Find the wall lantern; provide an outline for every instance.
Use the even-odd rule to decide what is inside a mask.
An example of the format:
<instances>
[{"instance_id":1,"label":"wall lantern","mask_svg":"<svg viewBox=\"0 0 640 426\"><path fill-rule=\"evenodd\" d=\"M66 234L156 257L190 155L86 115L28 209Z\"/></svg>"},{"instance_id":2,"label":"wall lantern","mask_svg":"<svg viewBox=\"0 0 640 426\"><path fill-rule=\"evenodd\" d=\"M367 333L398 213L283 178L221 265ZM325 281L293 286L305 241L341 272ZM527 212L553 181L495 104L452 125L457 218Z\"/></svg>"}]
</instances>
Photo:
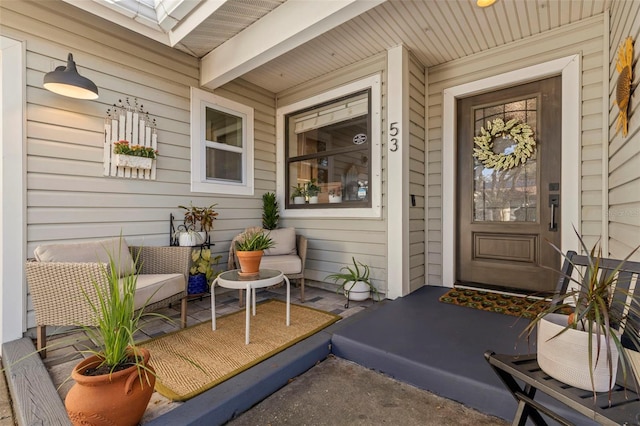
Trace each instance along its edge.
<instances>
[{"instance_id":1,"label":"wall lantern","mask_svg":"<svg viewBox=\"0 0 640 426\"><path fill-rule=\"evenodd\" d=\"M44 76L44 87L48 90L61 95L81 99L98 99L98 87L90 80L80 75L77 70L72 54L69 53L66 67L64 66L58 66L55 70L48 73Z\"/></svg>"}]
</instances>

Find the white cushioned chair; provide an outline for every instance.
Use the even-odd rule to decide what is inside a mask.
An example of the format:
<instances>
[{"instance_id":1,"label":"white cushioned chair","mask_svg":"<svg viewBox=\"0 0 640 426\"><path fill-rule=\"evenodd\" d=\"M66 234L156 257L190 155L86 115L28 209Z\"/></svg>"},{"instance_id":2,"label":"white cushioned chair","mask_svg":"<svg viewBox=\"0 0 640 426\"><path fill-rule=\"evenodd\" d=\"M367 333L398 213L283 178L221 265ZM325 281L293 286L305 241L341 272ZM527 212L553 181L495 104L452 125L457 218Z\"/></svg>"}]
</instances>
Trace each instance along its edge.
<instances>
[{"instance_id":1,"label":"white cushioned chair","mask_svg":"<svg viewBox=\"0 0 640 426\"><path fill-rule=\"evenodd\" d=\"M181 327L186 327L187 301L187 282L191 258L191 247L128 247L124 239L113 238L79 243L64 243L39 246L34 251L35 258L26 262L26 275L36 317L37 335L37 347L41 352L42 357L46 357L46 325L63 326L96 326L94 315L81 288L91 297L95 297L93 281L107 285L102 268L109 265L109 254L113 257L115 264L120 267L119 276L122 277L136 271L134 259L138 260L139 271L135 301L136 310L144 307L147 312L181 300Z\"/></svg>"},{"instance_id":2,"label":"white cushioned chair","mask_svg":"<svg viewBox=\"0 0 640 426\"><path fill-rule=\"evenodd\" d=\"M287 278L295 280L300 286L300 301L304 303L304 274L307 250L307 239L302 235L296 234L295 228L290 227L271 230L264 230L275 243L273 248L265 250L260 264L260 268L265 269L274 269L282 271ZM238 234L231 243L228 269L239 269L239 262L235 253L235 241L239 236ZM240 303L242 306L243 294L242 289L240 292ZM245 229L245 232L257 229L262 229L254 227Z\"/></svg>"}]
</instances>

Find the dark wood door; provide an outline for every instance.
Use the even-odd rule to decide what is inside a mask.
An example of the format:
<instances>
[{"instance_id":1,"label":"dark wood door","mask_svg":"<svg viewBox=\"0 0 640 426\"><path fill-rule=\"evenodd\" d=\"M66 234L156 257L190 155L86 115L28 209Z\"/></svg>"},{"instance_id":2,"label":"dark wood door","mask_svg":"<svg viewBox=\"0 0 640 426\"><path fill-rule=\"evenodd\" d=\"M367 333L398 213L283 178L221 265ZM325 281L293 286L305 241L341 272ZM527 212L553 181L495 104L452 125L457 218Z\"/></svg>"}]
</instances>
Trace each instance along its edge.
<instances>
[{"instance_id":1,"label":"dark wood door","mask_svg":"<svg viewBox=\"0 0 640 426\"><path fill-rule=\"evenodd\" d=\"M559 267L560 256L550 243L560 246L560 218L561 118L561 79L559 76L458 100L457 105L458 132L457 143L457 281L487 288L498 288L534 293L549 293L555 288L557 274L543 267L555 268ZM532 154L525 163L499 168L474 157L474 148L481 148L473 139L482 135L480 127L488 128L487 122L496 125L498 119L506 123L515 118L514 127L521 123L530 126L536 144ZM490 152L507 156L513 159L519 148L515 140L503 137L503 133L499 132L490 138L491 147Z\"/></svg>"}]
</instances>

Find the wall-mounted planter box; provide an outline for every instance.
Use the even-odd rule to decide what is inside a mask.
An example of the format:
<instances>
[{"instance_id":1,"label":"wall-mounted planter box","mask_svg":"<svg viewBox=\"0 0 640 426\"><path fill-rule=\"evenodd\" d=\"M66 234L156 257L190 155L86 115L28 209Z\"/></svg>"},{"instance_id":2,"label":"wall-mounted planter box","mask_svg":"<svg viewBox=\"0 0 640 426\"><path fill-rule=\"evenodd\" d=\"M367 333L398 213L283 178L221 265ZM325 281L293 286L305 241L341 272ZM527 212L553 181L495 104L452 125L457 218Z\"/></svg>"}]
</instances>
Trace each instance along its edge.
<instances>
[{"instance_id":1,"label":"wall-mounted planter box","mask_svg":"<svg viewBox=\"0 0 640 426\"><path fill-rule=\"evenodd\" d=\"M135 156L120 154L114 154L114 161L118 167L127 167L137 169L150 170L152 167L153 159L151 158Z\"/></svg>"}]
</instances>

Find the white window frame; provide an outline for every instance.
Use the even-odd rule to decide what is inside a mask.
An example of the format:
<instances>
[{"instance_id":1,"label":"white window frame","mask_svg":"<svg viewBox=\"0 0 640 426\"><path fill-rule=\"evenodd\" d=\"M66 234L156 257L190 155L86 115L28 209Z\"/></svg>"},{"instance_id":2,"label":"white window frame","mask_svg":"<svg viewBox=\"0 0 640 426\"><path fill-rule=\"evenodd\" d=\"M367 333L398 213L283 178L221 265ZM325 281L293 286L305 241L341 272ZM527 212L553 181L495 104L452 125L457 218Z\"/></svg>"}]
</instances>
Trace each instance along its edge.
<instances>
[{"instance_id":1,"label":"white window frame","mask_svg":"<svg viewBox=\"0 0 640 426\"><path fill-rule=\"evenodd\" d=\"M254 194L254 109L250 107L206 91L191 86L191 192L198 192L245 196ZM206 123L206 107L218 110L242 118L242 179L241 183L224 180L206 179L206 152L207 142L205 133Z\"/></svg>"},{"instance_id":2,"label":"white window frame","mask_svg":"<svg viewBox=\"0 0 640 426\"><path fill-rule=\"evenodd\" d=\"M381 218L382 185L381 152L381 101L381 78L380 73L345 85L320 94L277 109L276 118L277 170L276 191L278 202L282 208L281 217L288 218L310 218L321 217L340 218L344 217L365 218ZM371 207L340 208L286 209L286 191L285 154L286 150L285 141L285 116L291 113L318 105L362 91L367 89L371 89L371 109L370 113L371 125L371 174L369 178L371 199Z\"/></svg>"}]
</instances>

